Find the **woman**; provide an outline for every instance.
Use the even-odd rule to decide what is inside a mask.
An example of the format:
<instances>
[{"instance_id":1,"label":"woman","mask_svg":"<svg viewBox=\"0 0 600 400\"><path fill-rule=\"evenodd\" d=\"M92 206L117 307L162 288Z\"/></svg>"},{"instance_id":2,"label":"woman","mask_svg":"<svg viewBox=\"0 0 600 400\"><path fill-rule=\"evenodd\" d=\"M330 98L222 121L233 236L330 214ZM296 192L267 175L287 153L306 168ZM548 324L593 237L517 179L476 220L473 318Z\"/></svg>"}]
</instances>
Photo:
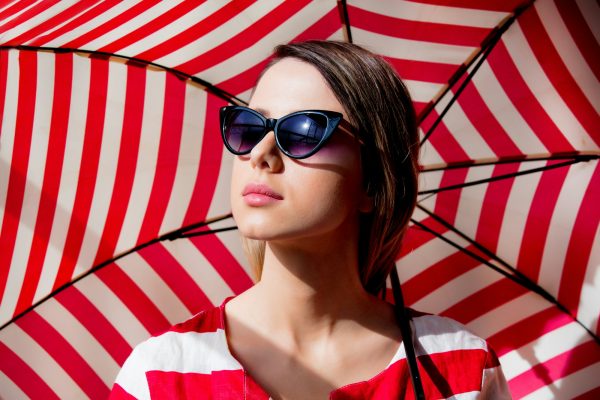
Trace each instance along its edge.
<instances>
[{"instance_id":1,"label":"woman","mask_svg":"<svg viewBox=\"0 0 600 400\"><path fill-rule=\"evenodd\" d=\"M412 313L412 340L406 313L376 296L383 290L416 200L418 143L414 112L405 87L386 61L359 47L348 43L312 41L277 47L274 59L261 75L248 107L229 106L221 110L222 132L226 147L236 155L231 184L231 208L251 262L260 276L258 283L245 292L137 346L120 373L112 393L113 398L151 398L360 399L398 399L424 393L427 399L463 395L457 398L510 398L498 362L483 340L471 334L456 322L440 317ZM413 341L418 358L418 371L409 369Z\"/></svg>"}]
</instances>

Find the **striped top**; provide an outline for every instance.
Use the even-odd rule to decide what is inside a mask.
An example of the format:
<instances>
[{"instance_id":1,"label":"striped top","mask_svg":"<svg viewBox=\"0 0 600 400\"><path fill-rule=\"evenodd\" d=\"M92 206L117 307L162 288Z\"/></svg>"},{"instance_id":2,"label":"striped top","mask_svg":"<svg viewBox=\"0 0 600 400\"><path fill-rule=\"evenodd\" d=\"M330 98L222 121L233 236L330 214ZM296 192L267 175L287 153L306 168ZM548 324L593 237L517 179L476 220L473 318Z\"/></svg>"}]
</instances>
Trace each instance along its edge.
<instances>
[{"instance_id":1,"label":"striped top","mask_svg":"<svg viewBox=\"0 0 600 400\"><path fill-rule=\"evenodd\" d=\"M224 319L224 306L230 298L218 307L201 312L184 322L171 327L168 331L145 341L137 346L124 364L113 387L110 399L180 399L191 398L214 399L245 399L268 400L269 396L247 373L228 348ZM481 399L511 399L508 388L497 358L484 340L470 333L460 324L447 318L413 312L414 331L419 340L416 349L426 398ZM402 344L386 369L367 381L358 382L343 386L330 393L330 400L371 399L375 400L392 399L413 399L413 394L404 349Z\"/></svg>"}]
</instances>

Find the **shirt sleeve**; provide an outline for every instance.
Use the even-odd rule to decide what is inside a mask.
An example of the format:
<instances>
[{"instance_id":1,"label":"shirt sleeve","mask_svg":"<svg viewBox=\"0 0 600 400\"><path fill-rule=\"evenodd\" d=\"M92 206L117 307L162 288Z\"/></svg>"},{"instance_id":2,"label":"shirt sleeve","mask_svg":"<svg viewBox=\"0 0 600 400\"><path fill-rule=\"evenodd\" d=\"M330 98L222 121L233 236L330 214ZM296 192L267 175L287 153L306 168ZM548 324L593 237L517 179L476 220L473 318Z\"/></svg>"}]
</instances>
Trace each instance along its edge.
<instances>
[{"instance_id":1,"label":"shirt sleeve","mask_svg":"<svg viewBox=\"0 0 600 400\"><path fill-rule=\"evenodd\" d=\"M495 353L488 345L488 350L482 378L481 400L491 399L506 400L512 400L508 385L504 375L499 361Z\"/></svg>"},{"instance_id":2,"label":"shirt sleeve","mask_svg":"<svg viewBox=\"0 0 600 400\"><path fill-rule=\"evenodd\" d=\"M116 380L110 393L109 400L128 400L137 399L142 400L150 398L149 392L149 388L146 376L145 366L148 365L145 361L146 356L142 345L137 346L126 360L117 376Z\"/></svg>"}]
</instances>

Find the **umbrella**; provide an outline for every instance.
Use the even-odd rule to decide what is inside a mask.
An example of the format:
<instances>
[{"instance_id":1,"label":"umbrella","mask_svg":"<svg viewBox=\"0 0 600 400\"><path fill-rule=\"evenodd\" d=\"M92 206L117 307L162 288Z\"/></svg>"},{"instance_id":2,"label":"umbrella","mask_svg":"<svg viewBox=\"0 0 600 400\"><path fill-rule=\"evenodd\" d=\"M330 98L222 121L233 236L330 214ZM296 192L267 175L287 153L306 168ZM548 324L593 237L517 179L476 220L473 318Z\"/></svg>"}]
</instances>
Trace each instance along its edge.
<instances>
[{"instance_id":1,"label":"umbrella","mask_svg":"<svg viewBox=\"0 0 600 400\"><path fill-rule=\"evenodd\" d=\"M599 121L598 5L593 2L535 1L494 1L476 5L460 0L425 0L417 2L315 1L157 2L66 2L25 0L0 4L0 245L0 396L10 398L104 398L122 363L136 343L252 284L229 213L227 190L231 157L222 151L215 115L222 104L245 101L274 44L293 40L334 39L360 43L386 56L406 81L418 111L423 138L420 204L396 264L409 306L451 316L489 340L498 353L515 398L592 398L599 393L600 352L598 344L599 287L598 194ZM180 238L182 229L197 236Z\"/></svg>"}]
</instances>

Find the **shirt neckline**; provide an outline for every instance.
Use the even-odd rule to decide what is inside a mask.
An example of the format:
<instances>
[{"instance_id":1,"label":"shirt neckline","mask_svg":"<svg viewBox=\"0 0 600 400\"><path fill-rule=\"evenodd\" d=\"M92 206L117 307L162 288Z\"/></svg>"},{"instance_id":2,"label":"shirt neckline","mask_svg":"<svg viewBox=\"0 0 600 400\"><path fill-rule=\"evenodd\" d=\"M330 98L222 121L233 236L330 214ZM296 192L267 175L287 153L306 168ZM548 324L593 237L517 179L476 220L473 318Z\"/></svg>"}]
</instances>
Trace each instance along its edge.
<instances>
[{"instance_id":1,"label":"shirt neckline","mask_svg":"<svg viewBox=\"0 0 600 400\"><path fill-rule=\"evenodd\" d=\"M329 394L329 399L331 399L342 391L355 386L364 385L370 385L370 384L388 371L390 367L405 357L404 340L401 340L399 346L391 359L385 368L370 378L366 380L354 382L344 385L333 390ZM226 347L228 353L240 366L244 374L245 381L250 380L254 386L258 388L271 399L270 395L255 381L242 364L235 356L231 350L229 342L228 333L226 328L225 315L225 307L228 302L237 296L228 296L219 307L220 317L220 324L224 334ZM248 387L246 381L244 384L244 391L246 391Z\"/></svg>"}]
</instances>

